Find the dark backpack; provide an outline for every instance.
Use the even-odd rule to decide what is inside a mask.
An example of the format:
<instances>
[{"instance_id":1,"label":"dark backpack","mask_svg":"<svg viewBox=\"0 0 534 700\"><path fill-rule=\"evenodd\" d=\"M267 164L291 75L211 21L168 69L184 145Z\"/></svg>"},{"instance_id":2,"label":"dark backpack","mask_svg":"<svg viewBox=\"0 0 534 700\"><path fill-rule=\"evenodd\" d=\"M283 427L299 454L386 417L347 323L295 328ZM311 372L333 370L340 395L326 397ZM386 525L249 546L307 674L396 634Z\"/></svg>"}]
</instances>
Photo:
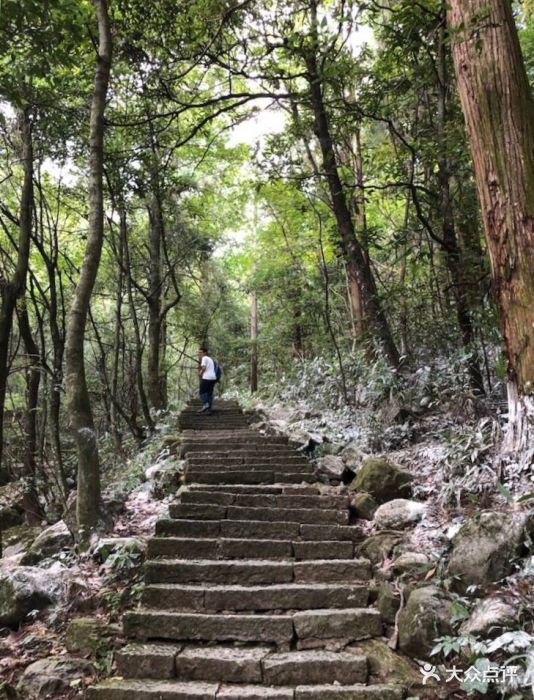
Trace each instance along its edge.
<instances>
[{"instance_id":1,"label":"dark backpack","mask_svg":"<svg viewBox=\"0 0 534 700\"><path fill-rule=\"evenodd\" d=\"M221 381L222 375L222 370L219 364L218 363L214 361L214 369L217 383Z\"/></svg>"}]
</instances>

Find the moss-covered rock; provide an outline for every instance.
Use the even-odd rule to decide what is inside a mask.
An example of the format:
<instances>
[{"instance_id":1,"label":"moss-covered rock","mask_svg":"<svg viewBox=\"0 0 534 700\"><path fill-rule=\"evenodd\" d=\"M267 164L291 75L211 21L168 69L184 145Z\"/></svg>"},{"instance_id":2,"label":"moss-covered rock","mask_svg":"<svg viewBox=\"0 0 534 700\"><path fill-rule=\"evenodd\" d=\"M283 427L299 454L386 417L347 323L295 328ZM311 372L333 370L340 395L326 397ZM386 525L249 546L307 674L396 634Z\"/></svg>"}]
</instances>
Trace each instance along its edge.
<instances>
[{"instance_id":1,"label":"moss-covered rock","mask_svg":"<svg viewBox=\"0 0 534 700\"><path fill-rule=\"evenodd\" d=\"M451 608L452 602L441 589L435 586L425 586L412 591L404 608L398 616L399 645L400 649L411 656L422 659L428 658L435 643L435 639L452 633L451 621Z\"/></svg>"},{"instance_id":2,"label":"moss-covered rock","mask_svg":"<svg viewBox=\"0 0 534 700\"><path fill-rule=\"evenodd\" d=\"M22 506L23 494L23 487L21 482L12 482L0 487L0 529L4 530L22 524L24 519Z\"/></svg>"},{"instance_id":3,"label":"moss-covered rock","mask_svg":"<svg viewBox=\"0 0 534 700\"><path fill-rule=\"evenodd\" d=\"M364 492L358 492L351 498L350 505L351 511L359 518L368 520L372 520L378 507L377 503L371 494Z\"/></svg>"},{"instance_id":4,"label":"moss-covered rock","mask_svg":"<svg viewBox=\"0 0 534 700\"><path fill-rule=\"evenodd\" d=\"M19 545L22 550L30 546L41 531L41 527L33 527L23 524L8 528L2 532L2 543L4 548L10 548Z\"/></svg>"},{"instance_id":5,"label":"moss-covered rock","mask_svg":"<svg viewBox=\"0 0 534 700\"><path fill-rule=\"evenodd\" d=\"M375 499L378 504L382 504L397 498L405 497L410 495L412 478L411 475L401 470L396 466L384 458L369 458L364 461L360 470L349 486L350 490L367 492Z\"/></svg>"},{"instance_id":6,"label":"moss-covered rock","mask_svg":"<svg viewBox=\"0 0 534 700\"><path fill-rule=\"evenodd\" d=\"M371 639L359 643L358 646L368 659L368 667L372 682L376 682L389 683L401 686L407 690L420 686L422 677L416 666L411 664L409 660L405 658L388 647L387 643L379 639Z\"/></svg>"},{"instance_id":7,"label":"moss-covered rock","mask_svg":"<svg viewBox=\"0 0 534 700\"><path fill-rule=\"evenodd\" d=\"M65 642L67 650L72 653L95 657L111 647L113 642L119 634L118 627L108 624L104 621L98 618L88 617L75 618L70 622L66 630Z\"/></svg>"},{"instance_id":8,"label":"moss-covered rock","mask_svg":"<svg viewBox=\"0 0 534 700\"><path fill-rule=\"evenodd\" d=\"M400 606L400 593L395 590L391 584L387 583L384 583L379 587L377 601L379 611L384 622L391 624L395 623L395 618Z\"/></svg>"},{"instance_id":9,"label":"moss-covered rock","mask_svg":"<svg viewBox=\"0 0 534 700\"><path fill-rule=\"evenodd\" d=\"M21 559L21 564L26 565L31 565L36 564L44 559L60 552L63 548L71 546L74 540L70 531L64 521L60 520L55 524L43 530L35 539L28 550Z\"/></svg>"},{"instance_id":10,"label":"moss-covered rock","mask_svg":"<svg viewBox=\"0 0 534 700\"><path fill-rule=\"evenodd\" d=\"M396 547L402 543L404 539L402 533L396 532L383 532L375 535L372 535L364 540L358 547L358 553L367 558L375 565L381 564L385 559L389 559Z\"/></svg>"},{"instance_id":11,"label":"moss-covered rock","mask_svg":"<svg viewBox=\"0 0 534 700\"><path fill-rule=\"evenodd\" d=\"M451 556L449 562L449 572L455 581L455 587L459 590L464 590L471 585L481 585L499 580L512 572L514 561L521 553L527 520L524 514L507 513L487 511L477 514L463 525L453 539Z\"/></svg>"}]
</instances>

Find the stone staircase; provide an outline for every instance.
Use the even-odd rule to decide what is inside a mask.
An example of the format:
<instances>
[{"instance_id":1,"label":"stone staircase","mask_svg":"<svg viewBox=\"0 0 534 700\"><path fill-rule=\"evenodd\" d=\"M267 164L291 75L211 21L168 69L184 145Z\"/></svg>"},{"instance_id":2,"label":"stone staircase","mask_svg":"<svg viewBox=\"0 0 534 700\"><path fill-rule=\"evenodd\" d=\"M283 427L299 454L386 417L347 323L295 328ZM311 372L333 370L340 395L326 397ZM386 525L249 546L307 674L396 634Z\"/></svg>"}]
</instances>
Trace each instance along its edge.
<instances>
[{"instance_id":1,"label":"stone staircase","mask_svg":"<svg viewBox=\"0 0 534 700\"><path fill-rule=\"evenodd\" d=\"M131 643L116 654L117 675L88 690L90 700L401 700L402 690L393 686L368 684L368 661L358 648L358 640L382 635L382 624L378 611L369 605L370 561L355 556L355 545L361 538L361 530L350 522L348 498L339 494L326 493L313 483L312 466L282 438L265 437L249 429L237 403L219 401L212 416L198 415L199 402L192 402L180 417L183 440L181 449L186 459L186 486L169 510L169 518L157 522L156 536L149 541L145 589L141 608L124 616L124 629Z\"/></svg>"}]
</instances>

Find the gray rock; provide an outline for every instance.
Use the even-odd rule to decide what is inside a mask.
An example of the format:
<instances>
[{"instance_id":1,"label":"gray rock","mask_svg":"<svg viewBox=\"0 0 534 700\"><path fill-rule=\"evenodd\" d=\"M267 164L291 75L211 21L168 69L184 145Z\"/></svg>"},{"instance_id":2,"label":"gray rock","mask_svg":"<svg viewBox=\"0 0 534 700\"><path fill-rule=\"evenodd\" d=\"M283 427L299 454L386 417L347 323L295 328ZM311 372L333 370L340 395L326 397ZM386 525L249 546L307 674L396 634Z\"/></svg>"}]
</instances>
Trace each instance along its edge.
<instances>
[{"instance_id":1,"label":"gray rock","mask_svg":"<svg viewBox=\"0 0 534 700\"><path fill-rule=\"evenodd\" d=\"M366 456L357 444L350 444L345 447L341 454L347 468L353 472L357 472Z\"/></svg>"},{"instance_id":2,"label":"gray rock","mask_svg":"<svg viewBox=\"0 0 534 700\"><path fill-rule=\"evenodd\" d=\"M145 472L145 479L151 482L153 492L163 496L175 494L180 484L180 474L183 473L185 462L181 460L169 460L149 467Z\"/></svg>"},{"instance_id":3,"label":"gray rock","mask_svg":"<svg viewBox=\"0 0 534 700\"><path fill-rule=\"evenodd\" d=\"M292 427L288 430L284 431L288 437L290 442L304 449L312 449L318 445L322 444L324 441L324 436L319 433L312 433L300 428Z\"/></svg>"},{"instance_id":4,"label":"gray rock","mask_svg":"<svg viewBox=\"0 0 534 700\"><path fill-rule=\"evenodd\" d=\"M39 660L29 665L24 672L17 686L20 696L26 700L43 700L47 698L55 697L71 689L71 683L79 679L81 689L83 685L83 678L94 675L95 670L92 664L85 659L57 656Z\"/></svg>"},{"instance_id":5,"label":"gray rock","mask_svg":"<svg viewBox=\"0 0 534 700\"><path fill-rule=\"evenodd\" d=\"M364 491L372 495L379 504L385 503L393 499L404 497L410 494L412 477L411 475L403 471L384 458L367 458L363 463L361 468L349 487L353 491Z\"/></svg>"},{"instance_id":6,"label":"gray rock","mask_svg":"<svg viewBox=\"0 0 534 700\"><path fill-rule=\"evenodd\" d=\"M376 511L374 517L374 521L377 527L381 529L403 529L414 524L423 518L426 508L424 504L415 501L404 499L395 499L380 506Z\"/></svg>"},{"instance_id":7,"label":"gray rock","mask_svg":"<svg viewBox=\"0 0 534 700\"><path fill-rule=\"evenodd\" d=\"M474 609L468 619L464 622L460 628L461 635L476 635L487 637L491 635L495 635L512 626L517 618L517 612L512 606L497 598L490 598L481 601Z\"/></svg>"},{"instance_id":8,"label":"gray rock","mask_svg":"<svg viewBox=\"0 0 534 700\"><path fill-rule=\"evenodd\" d=\"M332 479L339 482L340 481L345 470L345 465L343 460L340 456L329 454L317 460L316 473L319 476L324 476L328 479Z\"/></svg>"},{"instance_id":9,"label":"gray rock","mask_svg":"<svg viewBox=\"0 0 534 700\"><path fill-rule=\"evenodd\" d=\"M422 552L405 552L393 561L392 567L393 573L398 576L405 574L419 574L427 568L430 562L429 558Z\"/></svg>"},{"instance_id":10,"label":"gray rock","mask_svg":"<svg viewBox=\"0 0 534 700\"><path fill-rule=\"evenodd\" d=\"M16 566L6 570L0 570L0 626L17 627L26 617L31 610L41 610L61 600L64 588L64 575L35 567L23 566Z\"/></svg>"},{"instance_id":11,"label":"gray rock","mask_svg":"<svg viewBox=\"0 0 534 700\"><path fill-rule=\"evenodd\" d=\"M412 591L404 608L398 616L399 645L400 649L407 654L416 658L423 659L428 658L437 637L452 634L451 620L451 601L442 590L435 586L426 586Z\"/></svg>"},{"instance_id":12,"label":"gray rock","mask_svg":"<svg viewBox=\"0 0 534 700\"><path fill-rule=\"evenodd\" d=\"M63 549L73 544L73 537L65 522L62 519L55 524L43 530L35 539L28 550L21 559L21 564L26 565L33 565L46 558L58 553Z\"/></svg>"},{"instance_id":13,"label":"gray rock","mask_svg":"<svg viewBox=\"0 0 534 700\"><path fill-rule=\"evenodd\" d=\"M368 492L359 492L352 497L350 503L350 507L352 511L356 516L356 517L368 520L372 520L377 509L378 505L373 497Z\"/></svg>"},{"instance_id":14,"label":"gray rock","mask_svg":"<svg viewBox=\"0 0 534 700\"><path fill-rule=\"evenodd\" d=\"M452 550L449 562L449 574L455 578L454 585L459 590L464 590L471 585L481 585L499 580L512 572L515 558L520 554L525 533L526 519L525 514L517 514L487 511L476 515L464 523L452 541Z\"/></svg>"}]
</instances>

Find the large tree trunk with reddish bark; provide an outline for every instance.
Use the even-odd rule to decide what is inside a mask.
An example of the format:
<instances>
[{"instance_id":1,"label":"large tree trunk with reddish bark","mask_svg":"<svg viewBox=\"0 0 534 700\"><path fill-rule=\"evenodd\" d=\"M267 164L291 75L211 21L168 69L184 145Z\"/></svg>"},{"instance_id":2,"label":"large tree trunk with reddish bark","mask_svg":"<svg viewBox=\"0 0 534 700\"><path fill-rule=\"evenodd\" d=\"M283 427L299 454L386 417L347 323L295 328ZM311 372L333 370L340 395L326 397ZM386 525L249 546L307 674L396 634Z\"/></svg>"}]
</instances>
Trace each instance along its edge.
<instances>
[{"instance_id":1,"label":"large tree trunk with reddish bark","mask_svg":"<svg viewBox=\"0 0 534 700\"><path fill-rule=\"evenodd\" d=\"M103 183L104 130L104 116L111 64L112 42L107 0L93 0L98 23L99 45L90 116L89 191L89 227L85 252L69 315L65 350L67 407L70 425L76 444L78 459L77 510L78 536L82 544L86 544L99 519L101 500L100 471L98 447L85 371L84 346L86 323L90 301L97 275L102 251L104 218Z\"/></svg>"},{"instance_id":2,"label":"large tree trunk with reddish bark","mask_svg":"<svg viewBox=\"0 0 534 700\"><path fill-rule=\"evenodd\" d=\"M458 86L469 137L487 244L491 260L495 297L499 308L506 361L509 392L509 429L505 447L513 449L522 448L533 442L533 430L529 420L534 413L534 104L523 61L510 2L506 0L450 0L448 18L452 39L452 47Z\"/></svg>"}]
</instances>

